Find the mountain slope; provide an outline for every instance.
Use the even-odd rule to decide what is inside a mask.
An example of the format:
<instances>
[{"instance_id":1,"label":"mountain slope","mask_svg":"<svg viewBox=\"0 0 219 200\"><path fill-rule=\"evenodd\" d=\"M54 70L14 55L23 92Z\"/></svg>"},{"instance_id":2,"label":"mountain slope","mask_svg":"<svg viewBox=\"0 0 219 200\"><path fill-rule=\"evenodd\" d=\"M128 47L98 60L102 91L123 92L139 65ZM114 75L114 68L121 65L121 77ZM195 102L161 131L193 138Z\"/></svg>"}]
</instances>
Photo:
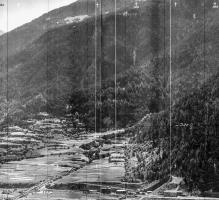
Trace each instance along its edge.
<instances>
[{"instance_id":1,"label":"mountain slope","mask_svg":"<svg viewBox=\"0 0 219 200\"><path fill-rule=\"evenodd\" d=\"M61 8L59 8L54 10L24 25L13 30L6 35L0 37L0 58L4 60L6 57L6 53L10 56L23 49L29 44L38 38L47 31L52 28L59 27L68 23L68 18L79 16L87 15L87 16L91 17L95 15L95 0L79 0L69 5ZM107 12L114 12L115 8L115 0L103 0L102 3L102 11L104 15L106 11ZM127 0L125 1L121 0L117 0L117 8L118 10L126 6L131 4L134 0ZM8 52L6 52L6 46L8 47ZM100 14L97 7L97 14ZM99 9L100 11L100 4Z\"/></svg>"},{"instance_id":2,"label":"mountain slope","mask_svg":"<svg viewBox=\"0 0 219 200\"><path fill-rule=\"evenodd\" d=\"M188 95L182 96L179 102L172 107L172 120L171 124L172 136L170 141L170 116L168 108L167 110L161 112L148 115L135 126L130 131L135 133L134 140L136 144L133 150L129 149L127 153L131 158L130 152L134 152L134 153L138 159L137 165L131 174L126 174L127 181L131 178L151 181L170 176L170 163L173 176L183 177L190 192L197 189L203 192L210 190L217 193L219 190L219 175L218 177L219 150L218 146L219 142L218 134L219 110L219 86L219 73L218 73L212 77L200 88ZM153 159L149 159L152 154Z\"/></svg>"},{"instance_id":3,"label":"mountain slope","mask_svg":"<svg viewBox=\"0 0 219 200\"><path fill-rule=\"evenodd\" d=\"M63 86L58 87L61 93L66 93L65 90L71 91L72 87L87 87L91 84L94 84L94 65L95 57L94 53L95 45L95 18L92 17L87 20L74 24L69 24L56 28L50 30L23 50L8 58L8 63L6 63L9 69L9 94L13 97L15 93L19 93L23 96L28 96L31 87L31 93L34 94L45 91L49 83L49 88L55 89L51 84L55 83L59 85L59 81ZM147 36L151 37L152 34L149 28L151 22L150 10L150 6L144 11L139 11L133 8L129 9L130 13L126 16L124 11L118 12L117 21L117 73L124 71L133 65L133 52L138 48L136 63L142 59L144 55L151 51L147 47L150 42L147 38ZM114 53L115 45L113 41L115 37L114 28L114 14L108 14L97 19L97 31L96 36L97 60L98 70L101 75L101 79L106 79L114 74ZM142 28L140 33L136 32L144 23L146 26ZM141 16L141 22L135 23ZM102 67L100 72L100 64ZM59 94L59 92L51 92ZM58 78L56 74L60 76Z\"/></svg>"},{"instance_id":4,"label":"mountain slope","mask_svg":"<svg viewBox=\"0 0 219 200\"><path fill-rule=\"evenodd\" d=\"M112 9L112 13L97 16L96 21L94 16L78 22L53 27L53 23L51 23L51 28L41 35L39 33L31 39L15 54L9 56L7 62L3 62L1 73L1 95L5 97L7 92L9 100L15 99L23 103L41 95L48 100L54 100L65 99L63 106L68 102L68 97L75 88L84 89L94 86L95 82L95 73L96 71L97 85L100 88L103 83L114 76L115 72L115 16L113 10L113 1L106 1L106 9ZM116 1L121 3L121 10L117 12L117 35L116 42L117 58L116 62L117 70L117 75L122 74L132 66L142 69L146 74L152 71L156 76L165 91L168 91L169 85L169 29L165 28L169 26L169 5L163 1L143 1L139 3L139 8L134 8L133 2L124 4L124 1ZM186 4L183 4L178 7L173 6L172 29L172 50L173 54L172 73L172 92L174 101L178 99L183 93L188 93L192 90L200 87L205 80L217 71L218 67L217 52L218 54L218 21L217 23L218 13L214 10L210 9L206 13L205 35L206 45L205 50L202 46L204 40L203 35L203 20L185 16L185 11L187 14ZM66 17L72 9L79 9L75 4L54 11L36 20L42 29L40 21L49 15L52 22L55 15L59 19L63 19L63 12ZM85 1L80 1L77 5L84 7ZM28 27L30 24L20 28L30 30ZM15 34L18 39L20 34L16 35L15 31L9 34ZM157 59L156 63L152 62L155 57ZM86 9L79 14L85 14ZM202 59L205 51L205 61ZM7 81L7 66L9 72ZM208 70L208 77L204 72ZM15 45L19 45L12 39ZM97 68L95 71L95 61ZM202 66L205 62L205 68ZM36 23L33 27L34 31ZM30 42L35 37L34 41Z\"/></svg>"}]
</instances>

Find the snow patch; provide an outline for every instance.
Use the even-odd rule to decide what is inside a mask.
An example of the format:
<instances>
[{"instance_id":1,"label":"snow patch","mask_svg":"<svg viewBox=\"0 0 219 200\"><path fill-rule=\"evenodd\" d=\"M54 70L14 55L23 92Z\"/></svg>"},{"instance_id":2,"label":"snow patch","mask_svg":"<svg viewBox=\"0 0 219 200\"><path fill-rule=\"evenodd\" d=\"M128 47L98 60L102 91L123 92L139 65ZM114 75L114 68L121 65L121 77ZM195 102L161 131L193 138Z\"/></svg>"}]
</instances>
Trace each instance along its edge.
<instances>
[{"instance_id":1,"label":"snow patch","mask_svg":"<svg viewBox=\"0 0 219 200\"><path fill-rule=\"evenodd\" d=\"M67 17L63 20L67 23L65 24L76 23L80 22L89 17L88 15L78 15L80 16L71 17Z\"/></svg>"}]
</instances>

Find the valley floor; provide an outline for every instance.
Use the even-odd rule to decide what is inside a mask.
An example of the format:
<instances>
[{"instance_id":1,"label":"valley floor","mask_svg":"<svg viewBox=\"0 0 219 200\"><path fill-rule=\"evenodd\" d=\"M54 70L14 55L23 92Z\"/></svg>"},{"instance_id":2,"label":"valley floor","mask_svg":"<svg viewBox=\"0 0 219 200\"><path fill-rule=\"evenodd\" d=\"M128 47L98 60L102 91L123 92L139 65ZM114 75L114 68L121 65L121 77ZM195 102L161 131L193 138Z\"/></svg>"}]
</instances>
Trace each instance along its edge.
<instances>
[{"instance_id":1,"label":"valley floor","mask_svg":"<svg viewBox=\"0 0 219 200\"><path fill-rule=\"evenodd\" d=\"M110 131L102 133L91 133L83 132L73 135L66 125L66 121L55 118L47 118L39 120L27 120L25 129L17 126L10 127L5 131L0 132L2 136L0 142L1 150L0 183L0 199L7 199L16 200L20 199L31 200L42 200L47 199L51 200L86 199L95 200L99 199L103 200L122 199L147 199L162 200L167 198L161 196L150 191L158 187L160 181L149 184L143 183L140 180L132 182L125 182L127 170L131 173L130 166L135 166L137 161L135 157L131 157L127 160L126 153L128 149L132 155L133 144L130 144L129 137L124 130Z\"/></svg>"},{"instance_id":2,"label":"valley floor","mask_svg":"<svg viewBox=\"0 0 219 200\"><path fill-rule=\"evenodd\" d=\"M114 137L114 135L124 133L124 130L110 131L103 133L88 133L84 132L75 136L70 135L65 126L65 122L55 118L47 118L40 120L28 120L28 124L26 128L22 128L17 126L11 127L1 133L5 137L2 137L1 145L10 141L11 146L6 147L2 146L3 157L1 157L2 164L0 168L0 198L17 199L52 199L82 199L89 196L89 199L118 199L124 195L125 184L122 181L125 172L124 163L124 148L128 142L127 137L120 137L109 143L108 137ZM114 161L109 160L110 155ZM109 188L114 192L108 192Z\"/></svg>"}]
</instances>

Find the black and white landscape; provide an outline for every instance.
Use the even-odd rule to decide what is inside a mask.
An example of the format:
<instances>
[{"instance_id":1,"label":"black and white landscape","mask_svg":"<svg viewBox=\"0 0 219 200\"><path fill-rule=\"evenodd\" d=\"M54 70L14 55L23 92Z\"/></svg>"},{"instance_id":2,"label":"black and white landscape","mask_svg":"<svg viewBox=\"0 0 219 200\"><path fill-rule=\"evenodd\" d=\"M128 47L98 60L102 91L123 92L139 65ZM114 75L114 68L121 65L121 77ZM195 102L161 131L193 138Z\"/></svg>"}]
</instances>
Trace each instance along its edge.
<instances>
[{"instance_id":1,"label":"black and white landscape","mask_svg":"<svg viewBox=\"0 0 219 200\"><path fill-rule=\"evenodd\" d=\"M131 199L135 200L162 199L208 199L219 198L219 0L72 0L70 5L59 4L51 10L52 0L37 1L17 0L0 0L0 17L7 7L8 19L14 13L13 6L21 8L24 4L23 16L30 18L31 8L44 3L48 8L48 12L42 12L39 17L33 17L32 21L18 22L19 16L13 15L15 21L0 21L0 48L0 199L21 200L64 200L77 199L102 200Z\"/></svg>"}]
</instances>

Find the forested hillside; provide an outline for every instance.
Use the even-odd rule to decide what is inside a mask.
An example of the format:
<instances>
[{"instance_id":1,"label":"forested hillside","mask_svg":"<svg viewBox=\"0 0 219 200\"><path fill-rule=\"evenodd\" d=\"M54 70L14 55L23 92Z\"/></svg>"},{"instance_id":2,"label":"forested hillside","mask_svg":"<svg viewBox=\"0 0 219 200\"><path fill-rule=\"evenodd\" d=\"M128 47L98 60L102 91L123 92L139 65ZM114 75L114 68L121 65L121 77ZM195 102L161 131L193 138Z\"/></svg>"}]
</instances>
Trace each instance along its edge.
<instances>
[{"instance_id":1,"label":"forested hillside","mask_svg":"<svg viewBox=\"0 0 219 200\"><path fill-rule=\"evenodd\" d=\"M172 175L183 177L190 190L198 189L204 191L212 189L214 191L218 191L219 181L218 173L219 147L218 129L219 115L219 74L217 74L201 87L201 88L182 98L180 100L177 104L173 106L170 126L170 113L168 109L155 114L148 115L130 131L135 133L134 141L138 144L134 150L134 152L138 159L138 165L135 170L135 178L150 181L169 176L171 171ZM152 152L154 160L149 163L147 162Z\"/></svg>"},{"instance_id":2,"label":"forested hillside","mask_svg":"<svg viewBox=\"0 0 219 200\"><path fill-rule=\"evenodd\" d=\"M115 73L119 77L126 76L126 70L131 78L130 67L139 74L151 74L153 85L148 86L155 92L156 99L163 99L168 96L169 82L169 43L170 39L169 28L169 6L168 2L158 0L156 1L140 1L137 8L133 1L117 2L118 11L116 18L116 47L117 53L115 62L115 24L114 1L102 1L102 11L99 5L96 11L100 14L96 18L84 8L92 10L92 5L86 5L87 1L79 1L63 8L51 12L7 34L9 41L19 47L8 47L8 60L2 59L0 82L1 80L1 94L4 103L6 96L9 104L19 104L31 112L44 110L64 112L67 103L74 90L89 91L93 94L95 84L102 93L106 84L112 86L110 79L114 79ZM172 62L172 90L174 101L184 93L188 93L199 86L209 77L217 71L216 63L218 36L218 13L211 6L210 0L205 6L206 23L204 23L203 4L193 4L185 0L172 5L172 49L173 55ZM88 12L89 17L78 21L74 21L54 25L54 19L63 21L72 10L73 15L81 16ZM145 113L161 111L166 104L163 100L160 106L158 102L145 103L150 106L141 112ZM22 43L22 47L14 40L24 36L26 42ZM35 27L40 25L40 29L48 24L47 29L39 33ZM29 26L33 26L34 31L25 33L24 29L30 30ZM197 18L193 18L193 13L197 14ZM40 23L48 18L48 22ZM1 41L7 36L3 34ZM204 28L206 33L204 38L203 32ZM12 53L10 48L17 51ZM202 46L204 39L206 46ZM35 37L31 32L37 33ZM66 16L61 16L64 12ZM15 39L10 36L15 35ZM1 55L6 58L6 54Z\"/></svg>"},{"instance_id":3,"label":"forested hillside","mask_svg":"<svg viewBox=\"0 0 219 200\"><path fill-rule=\"evenodd\" d=\"M157 16L157 20L150 26L152 32L146 36L145 34L141 35L142 31L137 31L138 35L136 41L142 42L139 47L135 42L137 58L134 66L131 54L122 56L118 56L118 60L121 58L127 58L124 66L131 66L130 70L124 69L117 76L117 84L116 88L117 96L117 101L118 127L128 126L139 120L148 113L156 113L169 108L170 96L169 92L170 88L170 81L169 77L170 73L169 58L169 34L165 32L160 19L162 15ZM202 87L202 84L218 71L218 60L217 56L219 52L218 43L219 39L218 37L219 33L218 14L214 9L207 10L204 22L203 13L199 12L200 18L197 20L192 17L184 16L182 10L180 15L175 9L173 14L172 39L172 56L171 99L173 104L177 103L182 97L191 93ZM112 73L112 80L102 80L102 86L98 80L97 99L99 103L97 105L98 126L106 128L114 126L115 116L115 92L114 73ZM71 102L72 106L72 112L75 113L80 109L81 117L90 116L93 123L94 119L95 91L94 87L86 90L82 89L73 94ZM88 93L92 96L86 100L80 101L81 108L75 105L75 97L80 91L85 97ZM110 65L106 66L103 59L104 64L101 69L102 75L110 69ZM159 5L162 13L163 4L155 4L151 7L155 9ZM155 23L159 21L161 24L158 31ZM113 61L113 56L110 60L112 61L111 67L113 71L114 68ZM121 62L118 62L118 71L120 70ZM87 109L81 110L85 105L81 102L85 103ZM144 13L138 14L145 19ZM147 36L151 37L147 43ZM148 52L149 53L144 56L143 52ZM144 20L139 24L145 24ZM165 24L168 26L168 19ZM126 41L131 42L131 38ZM145 41L145 47L142 46ZM163 36L166 37L164 41ZM139 30L138 28L133 30ZM126 37L130 36L126 34Z\"/></svg>"}]
</instances>

